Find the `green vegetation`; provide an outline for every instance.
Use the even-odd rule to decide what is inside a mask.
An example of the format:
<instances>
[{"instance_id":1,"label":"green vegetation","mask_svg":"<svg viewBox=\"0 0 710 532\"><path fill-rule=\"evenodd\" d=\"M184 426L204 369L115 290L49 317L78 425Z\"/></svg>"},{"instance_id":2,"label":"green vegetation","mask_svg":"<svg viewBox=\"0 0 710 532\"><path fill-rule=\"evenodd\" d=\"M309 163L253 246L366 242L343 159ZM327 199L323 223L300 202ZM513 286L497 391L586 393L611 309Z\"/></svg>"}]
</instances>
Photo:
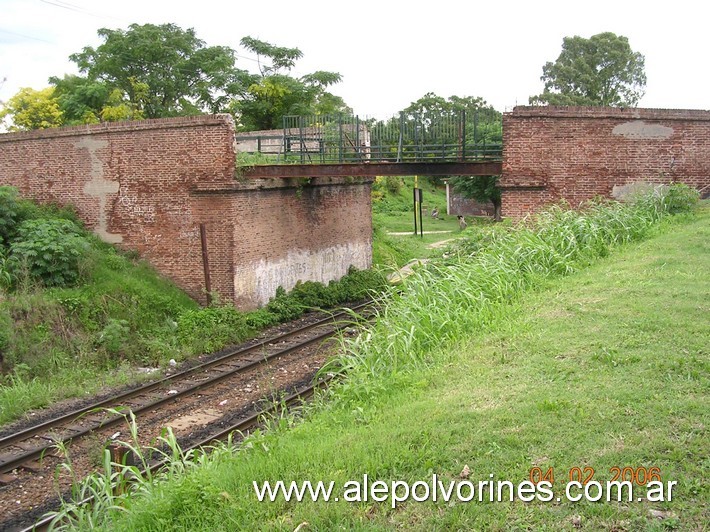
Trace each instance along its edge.
<instances>
[{"instance_id":1,"label":"green vegetation","mask_svg":"<svg viewBox=\"0 0 710 532\"><path fill-rule=\"evenodd\" d=\"M502 221L502 191L498 184L498 180L499 176L458 176L452 179L452 183L454 191L468 198L472 198L485 203L490 201L494 208L494 221Z\"/></svg>"},{"instance_id":2,"label":"green vegetation","mask_svg":"<svg viewBox=\"0 0 710 532\"><path fill-rule=\"evenodd\" d=\"M644 56L640 53L632 50L627 38L610 32L593 35L588 39L578 36L564 38L560 55L555 62L547 62L543 67L543 74L541 78L545 83L543 94L530 97L530 104L597 106L635 107L645 92L646 81Z\"/></svg>"},{"instance_id":3,"label":"green vegetation","mask_svg":"<svg viewBox=\"0 0 710 532\"><path fill-rule=\"evenodd\" d=\"M191 28L185 30L174 24L130 24L127 29L99 28L98 35L102 42L97 47L87 46L69 58L78 68L81 74L48 78L52 86L39 90L23 88L0 108L0 121L7 116L11 121L10 130L28 130L78 124L195 115L206 113L232 113L240 130L254 130L281 127L282 115L347 112L351 111L341 98L327 91L329 87L340 82L341 76L336 72L317 71L297 77L289 73L303 54L298 48L281 47L250 37L244 37L240 43L248 52L257 55L260 72L254 73L236 67L236 51L226 46L207 46Z\"/></svg>"},{"instance_id":4,"label":"green vegetation","mask_svg":"<svg viewBox=\"0 0 710 532\"><path fill-rule=\"evenodd\" d=\"M441 253L433 244L460 237L461 233L456 217L446 215L446 197L445 190L438 179L422 177L418 178L418 186L423 189L423 198L424 238L413 235L413 202L412 191L414 184L414 177L378 177L372 187L374 240L373 238L373 263L386 268L398 268L415 258L427 258ZM467 218L471 225L488 225L490 220L483 218ZM433 219L430 214L435 207L439 212L438 219ZM403 235L391 233L408 233Z\"/></svg>"},{"instance_id":5,"label":"green vegetation","mask_svg":"<svg viewBox=\"0 0 710 532\"><path fill-rule=\"evenodd\" d=\"M274 430L254 435L237 451L229 445L190 468L189 475L167 473L166 482L142 486L135 496L111 495L103 502L125 506L126 512L102 506L105 528L151 530L253 528L292 530L305 522L311 529L575 529L701 529L706 521L708 393L710 387L707 345L710 213L706 205L698 216L667 217L668 208L686 210L693 195L681 187L630 205L591 204L582 214L555 207L540 217L535 225L513 229L496 226L460 246L458 253L411 276L367 332L343 343L347 354L330 370L347 369L345 379L326 396L327 400L306 411L306 421L292 425L290 416L274 420ZM554 490L560 502L405 502L393 509L390 502L342 502L257 502L253 485L267 480L335 482L337 492L350 480L427 481L436 473L444 482L495 478L516 483L529 479L534 467L555 471ZM658 468L663 481L678 481L672 502L573 503L564 499L564 485L572 468L594 467L596 481L610 481L614 467ZM187 467L178 453L175 466Z\"/></svg>"},{"instance_id":6,"label":"green vegetation","mask_svg":"<svg viewBox=\"0 0 710 532\"><path fill-rule=\"evenodd\" d=\"M117 385L136 378L135 366L163 367L170 359L181 360L195 354L214 351L249 338L261 329L299 316L309 309L331 307L366 298L371 291L381 289L385 282L377 272L352 270L347 276L326 286L313 282L300 283L288 294L281 289L264 309L246 313L226 304L202 308L171 283L157 275L151 267L128 254L121 253L85 231L71 211L50 207L40 207L18 197L16 190L0 186L0 284L5 288L0 298L0 424L21 416L31 409L41 407L63 398L91 393L107 385Z\"/></svg>"}]
</instances>

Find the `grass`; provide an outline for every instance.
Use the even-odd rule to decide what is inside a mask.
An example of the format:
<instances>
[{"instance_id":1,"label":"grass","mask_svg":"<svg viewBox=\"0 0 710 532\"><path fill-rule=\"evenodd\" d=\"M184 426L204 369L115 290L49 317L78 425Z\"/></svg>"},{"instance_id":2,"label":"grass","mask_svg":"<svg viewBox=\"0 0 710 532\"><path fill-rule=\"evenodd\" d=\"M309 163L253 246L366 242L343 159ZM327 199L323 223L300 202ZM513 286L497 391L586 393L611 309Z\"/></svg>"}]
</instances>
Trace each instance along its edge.
<instances>
[{"instance_id":1,"label":"grass","mask_svg":"<svg viewBox=\"0 0 710 532\"><path fill-rule=\"evenodd\" d=\"M522 249L514 238L533 240L545 230L487 237L486 247L508 248L511 274L501 274L499 287L487 287L486 303L479 309L476 328L468 316L443 326L415 284L389 307L399 311L380 318L388 328L408 325L410 335L397 328L390 336L372 332L351 344L345 362L351 374L328 402L290 430L258 434L239 453L219 452L203 465L126 501L127 513L112 514L106 528L140 530L294 529L304 522L313 530L348 528L364 530L394 529L574 529L578 520L585 529L637 530L700 530L707 523L708 423L710 381L708 316L710 210L706 204L695 219L670 220L625 228L653 238L640 243L621 238L613 255L601 260L565 247L569 234L558 230L554 246ZM502 479L517 483L529 478L532 467L555 471L554 494L559 495L572 467L594 467L596 481L610 480L612 467L659 467L663 480L679 482L672 502L589 503L555 502L456 503L406 502L393 509L388 502L256 502L252 481L333 480L341 488L347 480L361 480L365 472L372 480L429 480L434 473L445 481L457 479L466 465L472 480ZM454 284L453 294L473 307L478 305L446 271L458 268L451 266L437 270L439 285ZM504 284L528 276L533 280L522 298L518 288ZM460 249L468 264L480 249L480 241ZM439 298L438 307L454 309L453 321L467 308ZM420 301L418 322L402 310ZM611 210L601 232L624 217ZM369 341L377 346L378 358L361 353ZM564 226L590 224L570 215ZM597 249L597 255L609 254L609 247ZM546 263L554 274L542 275ZM565 249L570 261L561 262ZM651 511L663 512L660 520Z\"/></svg>"},{"instance_id":2,"label":"grass","mask_svg":"<svg viewBox=\"0 0 710 532\"><path fill-rule=\"evenodd\" d=\"M457 218L446 214L446 195L444 187L426 178L418 178L418 186L423 189L423 224L425 233L423 237L414 235L413 204L412 191L414 184L414 177L405 177L400 180L400 188L387 187L384 180L376 181L373 187L373 224L375 228L373 247L373 262L377 267L398 268L415 258L427 258L437 255L436 248L430 245L446 240L455 239L462 236ZM485 226L491 223L487 218L468 217L469 228L467 232L475 231L477 226ZM435 206L439 211L439 219L434 219L429 215ZM447 233L426 234L431 231L450 231ZM392 235L401 232L410 233L406 235Z\"/></svg>"}]
</instances>

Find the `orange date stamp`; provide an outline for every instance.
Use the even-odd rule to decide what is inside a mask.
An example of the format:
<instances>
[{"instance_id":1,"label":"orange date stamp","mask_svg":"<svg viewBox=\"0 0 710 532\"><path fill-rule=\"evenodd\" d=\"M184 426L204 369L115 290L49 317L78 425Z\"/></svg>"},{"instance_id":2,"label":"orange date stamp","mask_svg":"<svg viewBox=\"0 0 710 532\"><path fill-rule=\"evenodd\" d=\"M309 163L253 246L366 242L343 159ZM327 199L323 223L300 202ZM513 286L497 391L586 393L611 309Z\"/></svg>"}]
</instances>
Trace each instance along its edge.
<instances>
[{"instance_id":1,"label":"orange date stamp","mask_svg":"<svg viewBox=\"0 0 710 532\"><path fill-rule=\"evenodd\" d=\"M661 482L661 472L659 467L634 467L628 466L622 467L614 466L609 469L610 477L609 482L628 482L640 486L644 486L651 482ZM596 470L588 466L582 467L572 467L565 472L565 481L572 482L577 482L585 485L595 480ZM553 467L550 467L545 470L539 467L532 467L529 473L529 481L536 485L542 482L548 482L553 485L555 481L555 472Z\"/></svg>"},{"instance_id":2,"label":"orange date stamp","mask_svg":"<svg viewBox=\"0 0 710 532\"><path fill-rule=\"evenodd\" d=\"M557 480L564 483L564 493L567 501L576 502L583 499L590 502L596 502L602 500L620 502L642 501L655 502L671 501L673 496L673 489L678 485L677 481L669 481L664 484L661 478L660 467L649 467L615 466L608 469L608 480L602 481L596 478L597 472L592 466L566 468L563 473L557 473ZM548 495L552 497L552 489L556 479L556 470L552 467L544 468L534 467L530 469L528 482ZM557 502L562 499L557 496Z\"/></svg>"}]
</instances>

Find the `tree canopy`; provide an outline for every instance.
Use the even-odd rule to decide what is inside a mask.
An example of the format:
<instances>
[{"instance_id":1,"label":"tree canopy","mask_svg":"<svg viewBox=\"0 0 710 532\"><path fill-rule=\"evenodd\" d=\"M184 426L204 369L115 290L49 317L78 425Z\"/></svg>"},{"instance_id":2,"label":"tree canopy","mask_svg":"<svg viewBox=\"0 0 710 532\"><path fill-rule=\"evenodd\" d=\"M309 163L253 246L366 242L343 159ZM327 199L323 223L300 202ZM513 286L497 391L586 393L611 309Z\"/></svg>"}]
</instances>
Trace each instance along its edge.
<instances>
[{"instance_id":1,"label":"tree canopy","mask_svg":"<svg viewBox=\"0 0 710 532\"><path fill-rule=\"evenodd\" d=\"M0 111L0 121L7 117L12 117L13 124L8 128L12 131L42 129L57 127L63 124L63 114L57 100L54 96L54 87L48 87L41 90L35 90L31 88L23 88L10 98Z\"/></svg>"},{"instance_id":2,"label":"tree canopy","mask_svg":"<svg viewBox=\"0 0 710 532\"><path fill-rule=\"evenodd\" d=\"M545 83L543 93L529 98L531 104L635 107L644 94L646 82L644 55L632 50L626 37L609 32L595 35L588 39L577 36L564 38L561 53L555 62L548 62L544 65L541 80Z\"/></svg>"},{"instance_id":3,"label":"tree canopy","mask_svg":"<svg viewBox=\"0 0 710 532\"><path fill-rule=\"evenodd\" d=\"M96 48L86 47L80 52L70 56L90 82L105 82L112 90L119 89L134 108L142 110L146 118L152 118L220 111L227 99L239 93L247 73L235 67L235 53L231 48L220 46L206 46L205 42L197 38L194 29L184 30L173 24L154 25L150 24L131 24L127 30L101 28L98 33L105 41Z\"/></svg>"},{"instance_id":4,"label":"tree canopy","mask_svg":"<svg viewBox=\"0 0 710 532\"><path fill-rule=\"evenodd\" d=\"M299 49L279 46L251 37L241 39L242 47L258 57L259 71L254 73L235 67L236 52L227 46L208 46L196 36L194 29L185 30L174 24L131 24L126 30L102 28L97 32L104 42L96 47L87 47L69 57L77 65L81 74L49 78L53 87L43 92L24 89L3 106L2 116L14 120L14 129L29 129L106 121L231 112L240 130L282 128L281 116L289 114L325 114L351 111L340 97L328 92L329 87L342 81L337 72L318 71L298 77L289 74L303 54ZM27 110L31 107L34 115L30 117ZM35 99L30 106L28 99Z\"/></svg>"},{"instance_id":5,"label":"tree canopy","mask_svg":"<svg viewBox=\"0 0 710 532\"><path fill-rule=\"evenodd\" d=\"M288 74L295 64L303 55L299 49L282 47L249 36L242 38L241 45L258 57L260 75L254 77L241 98L233 100L231 108L241 128L248 131L281 128L283 115L329 114L350 111L343 99L328 92L327 88L341 81L341 75L335 72L317 71L297 78Z\"/></svg>"},{"instance_id":6,"label":"tree canopy","mask_svg":"<svg viewBox=\"0 0 710 532\"><path fill-rule=\"evenodd\" d=\"M491 202L494 207L494 217L495 221L502 221L502 191L498 185L498 180L499 176L458 176L452 179L452 183L455 191L468 198L472 198L482 202Z\"/></svg>"}]
</instances>

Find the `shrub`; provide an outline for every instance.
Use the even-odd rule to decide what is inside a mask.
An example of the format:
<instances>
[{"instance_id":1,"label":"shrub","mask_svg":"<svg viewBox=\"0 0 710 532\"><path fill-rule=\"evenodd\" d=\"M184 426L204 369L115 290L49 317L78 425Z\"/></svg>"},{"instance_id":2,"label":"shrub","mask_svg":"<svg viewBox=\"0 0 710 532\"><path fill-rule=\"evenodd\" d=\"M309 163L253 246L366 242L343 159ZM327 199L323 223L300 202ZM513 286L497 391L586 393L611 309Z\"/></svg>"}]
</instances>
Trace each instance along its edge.
<instances>
[{"instance_id":1,"label":"shrub","mask_svg":"<svg viewBox=\"0 0 710 532\"><path fill-rule=\"evenodd\" d=\"M682 183L673 183L666 191L663 199L667 212L673 214L691 211L694 206L698 203L700 196L698 191Z\"/></svg>"},{"instance_id":2,"label":"shrub","mask_svg":"<svg viewBox=\"0 0 710 532\"><path fill-rule=\"evenodd\" d=\"M124 346L129 340L130 329L126 320L116 319L109 319L107 324L101 332L98 339L98 342L109 354L114 355L118 354Z\"/></svg>"},{"instance_id":3,"label":"shrub","mask_svg":"<svg viewBox=\"0 0 710 532\"><path fill-rule=\"evenodd\" d=\"M20 209L17 189L9 186L0 186L0 243L8 243L14 237Z\"/></svg>"},{"instance_id":4,"label":"shrub","mask_svg":"<svg viewBox=\"0 0 710 532\"><path fill-rule=\"evenodd\" d=\"M252 329L248 324L244 314L231 306L217 306L191 310L183 313L177 320L177 330L178 338L183 345L189 346L197 351L208 352L214 351L230 344L234 344L244 340L250 336Z\"/></svg>"},{"instance_id":5,"label":"shrub","mask_svg":"<svg viewBox=\"0 0 710 532\"><path fill-rule=\"evenodd\" d=\"M299 281L292 290L289 296L296 299L302 307L309 308L329 307L338 303L337 299L334 296L333 290L329 290L325 285L319 282L309 281L303 282Z\"/></svg>"},{"instance_id":6,"label":"shrub","mask_svg":"<svg viewBox=\"0 0 710 532\"><path fill-rule=\"evenodd\" d=\"M11 246L11 257L13 261L13 268L19 271L22 267L27 268L31 276L40 280L47 286L67 286L75 283L79 277L79 260L89 247L89 243L81 233L81 229L73 222L65 219L37 219L23 221L18 227L16 240Z\"/></svg>"},{"instance_id":7,"label":"shrub","mask_svg":"<svg viewBox=\"0 0 710 532\"><path fill-rule=\"evenodd\" d=\"M387 176L385 180L385 186L387 190L390 194L398 194L403 186L401 178L398 176Z\"/></svg>"},{"instance_id":8,"label":"shrub","mask_svg":"<svg viewBox=\"0 0 710 532\"><path fill-rule=\"evenodd\" d=\"M296 298L290 297L282 287L278 287L275 295L266 306L266 310L277 316L278 321L286 321L294 319L301 315L305 310L303 306Z\"/></svg>"},{"instance_id":9,"label":"shrub","mask_svg":"<svg viewBox=\"0 0 710 532\"><path fill-rule=\"evenodd\" d=\"M264 308L247 313L245 319L248 326L256 330L264 329L270 326L277 324L279 320L278 316Z\"/></svg>"}]
</instances>

